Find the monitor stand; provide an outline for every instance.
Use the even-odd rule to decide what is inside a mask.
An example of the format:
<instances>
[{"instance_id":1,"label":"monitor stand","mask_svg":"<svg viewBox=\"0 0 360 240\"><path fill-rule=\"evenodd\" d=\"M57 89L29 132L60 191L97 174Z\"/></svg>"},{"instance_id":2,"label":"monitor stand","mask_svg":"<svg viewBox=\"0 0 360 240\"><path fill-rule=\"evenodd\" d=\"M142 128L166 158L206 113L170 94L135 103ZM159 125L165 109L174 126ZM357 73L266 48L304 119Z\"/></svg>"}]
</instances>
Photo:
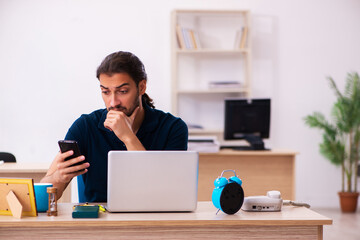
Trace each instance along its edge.
<instances>
[{"instance_id":1,"label":"monitor stand","mask_svg":"<svg viewBox=\"0 0 360 240\"><path fill-rule=\"evenodd\" d=\"M221 147L222 149L227 148L234 149L232 150L248 151L267 150L271 150L265 148L264 143L261 137L251 134L247 134L244 136L244 140L245 140L251 145L249 146L225 146Z\"/></svg>"}]
</instances>

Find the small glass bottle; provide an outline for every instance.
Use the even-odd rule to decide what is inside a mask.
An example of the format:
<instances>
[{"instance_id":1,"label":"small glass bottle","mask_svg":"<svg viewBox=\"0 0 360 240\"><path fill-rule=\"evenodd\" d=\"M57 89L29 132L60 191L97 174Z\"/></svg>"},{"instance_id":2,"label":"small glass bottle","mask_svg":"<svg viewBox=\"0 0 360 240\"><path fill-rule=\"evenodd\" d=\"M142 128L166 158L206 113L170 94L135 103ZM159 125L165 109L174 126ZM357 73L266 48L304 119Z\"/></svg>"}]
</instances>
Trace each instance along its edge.
<instances>
[{"instance_id":1,"label":"small glass bottle","mask_svg":"<svg viewBox=\"0 0 360 240\"><path fill-rule=\"evenodd\" d=\"M49 195L49 201L47 215L50 216L57 216L57 188L55 187L47 187L47 192Z\"/></svg>"}]
</instances>

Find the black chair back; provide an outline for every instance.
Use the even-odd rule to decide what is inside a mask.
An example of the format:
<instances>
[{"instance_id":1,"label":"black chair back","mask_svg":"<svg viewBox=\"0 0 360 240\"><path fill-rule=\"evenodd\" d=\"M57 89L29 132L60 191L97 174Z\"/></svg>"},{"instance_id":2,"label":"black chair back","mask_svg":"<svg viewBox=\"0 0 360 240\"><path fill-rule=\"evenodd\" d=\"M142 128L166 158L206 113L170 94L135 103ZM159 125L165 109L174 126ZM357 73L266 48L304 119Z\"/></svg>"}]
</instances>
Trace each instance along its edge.
<instances>
[{"instance_id":1,"label":"black chair back","mask_svg":"<svg viewBox=\"0 0 360 240\"><path fill-rule=\"evenodd\" d=\"M5 162L16 162L16 159L14 155L10 153L6 152L0 152L0 161L3 160Z\"/></svg>"}]
</instances>

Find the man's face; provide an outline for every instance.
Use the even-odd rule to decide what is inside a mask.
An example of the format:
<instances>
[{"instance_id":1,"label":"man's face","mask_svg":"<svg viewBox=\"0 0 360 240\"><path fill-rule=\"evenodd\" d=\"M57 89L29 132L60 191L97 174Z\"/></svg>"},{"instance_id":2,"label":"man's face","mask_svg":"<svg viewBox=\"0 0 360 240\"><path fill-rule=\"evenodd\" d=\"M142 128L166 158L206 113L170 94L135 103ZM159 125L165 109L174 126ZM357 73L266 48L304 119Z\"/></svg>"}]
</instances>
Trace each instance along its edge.
<instances>
[{"instance_id":1,"label":"man's face","mask_svg":"<svg viewBox=\"0 0 360 240\"><path fill-rule=\"evenodd\" d=\"M111 76L104 74L100 74L99 78L101 91L102 91L102 97L108 111L112 110L124 112L129 117L140 104L141 96L145 93L146 85L146 81L142 80L137 87L133 79L126 73L116 73Z\"/></svg>"}]
</instances>

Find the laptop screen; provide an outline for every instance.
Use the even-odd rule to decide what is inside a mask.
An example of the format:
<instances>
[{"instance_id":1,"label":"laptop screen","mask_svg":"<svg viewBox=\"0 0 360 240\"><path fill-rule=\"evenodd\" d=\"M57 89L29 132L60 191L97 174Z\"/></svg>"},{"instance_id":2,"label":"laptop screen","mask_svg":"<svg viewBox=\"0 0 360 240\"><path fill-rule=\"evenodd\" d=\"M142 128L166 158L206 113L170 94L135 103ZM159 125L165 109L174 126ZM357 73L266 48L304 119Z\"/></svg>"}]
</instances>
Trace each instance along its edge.
<instances>
[{"instance_id":1,"label":"laptop screen","mask_svg":"<svg viewBox=\"0 0 360 240\"><path fill-rule=\"evenodd\" d=\"M195 211L197 204L198 170L198 161L199 157L197 152L187 151L110 151L108 155L108 176L107 207L110 212L146 212L177 211Z\"/></svg>"}]
</instances>

